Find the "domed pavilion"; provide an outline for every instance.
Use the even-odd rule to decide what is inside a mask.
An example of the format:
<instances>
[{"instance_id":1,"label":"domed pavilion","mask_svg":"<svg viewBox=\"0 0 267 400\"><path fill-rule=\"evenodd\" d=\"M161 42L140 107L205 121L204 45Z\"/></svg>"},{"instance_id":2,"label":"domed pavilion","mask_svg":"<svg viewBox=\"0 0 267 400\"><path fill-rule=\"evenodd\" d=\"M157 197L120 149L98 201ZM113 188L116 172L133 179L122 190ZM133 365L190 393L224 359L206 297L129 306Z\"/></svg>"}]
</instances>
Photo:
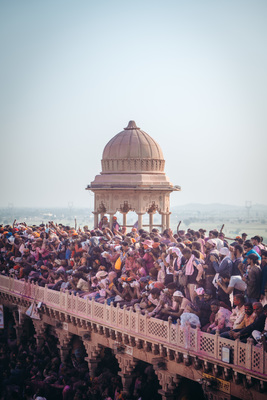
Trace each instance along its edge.
<instances>
[{"instance_id":1,"label":"domed pavilion","mask_svg":"<svg viewBox=\"0 0 267 400\"><path fill-rule=\"evenodd\" d=\"M110 222L117 211L123 213L123 226L127 226L127 215L129 211L134 211L138 216L138 229L148 226L150 231L155 226L159 227L163 230L170 227L170 192L182 190L179 186L173 186L165 174L164 170L165 162L162 151L159 145L153 138L136 126L135 121L130 121L128 125L124 130L113 137L107 144L104 149L101 163L102 165L102 171L86 189L91 190L94 194L94 226L97 227L100 219L108 213ZM153 217L157 211L161 216L161 225L155 225ZM143 215L149 213L149 225L143 225Z\"/></svg>"}]
</instances>

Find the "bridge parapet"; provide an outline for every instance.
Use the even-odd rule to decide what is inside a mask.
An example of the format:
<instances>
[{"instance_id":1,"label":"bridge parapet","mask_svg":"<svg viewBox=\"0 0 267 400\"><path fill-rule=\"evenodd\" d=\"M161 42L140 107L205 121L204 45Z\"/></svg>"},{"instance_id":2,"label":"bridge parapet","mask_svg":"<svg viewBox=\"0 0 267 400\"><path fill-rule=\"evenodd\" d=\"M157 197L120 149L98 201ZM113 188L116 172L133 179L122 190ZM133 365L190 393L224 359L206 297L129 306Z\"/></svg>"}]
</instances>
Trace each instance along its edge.
<instances>
[{"instance_id":1,"label":"bridge parapet","mask_svg":"<svg viewBox=\"0 0 267 400\"><path fill-rule=\"evenodd\" d=\"M138 311L129 310L111 305L97 303L93 300L85 299L63 291L59 292L27 282L4 276L0 276L0 292L2 297L20 305L24 303L29 305L33 302L42 302L44 306L50 310L53 315L67 322L72 322L84 327L90 325L101 334L113 335L117 340L121 340L136 346L136 348L151 348L153 352L185 364L191 362L197 366L201 360L205 369L212 369L216 372L216 368L220 367L227 378L230 368L233 372L233 376L240 374L251 377L262 382L267 382L267 354L262 347L254 346L249 339L247 343L221 338L218 333L214 335L203 332L199 328L193 329L189 326L183 327L170 321L164 321L143 315ZM227 362L222 358L225 347L230 349L230 358Z\"/></svg>"}]
</instances>

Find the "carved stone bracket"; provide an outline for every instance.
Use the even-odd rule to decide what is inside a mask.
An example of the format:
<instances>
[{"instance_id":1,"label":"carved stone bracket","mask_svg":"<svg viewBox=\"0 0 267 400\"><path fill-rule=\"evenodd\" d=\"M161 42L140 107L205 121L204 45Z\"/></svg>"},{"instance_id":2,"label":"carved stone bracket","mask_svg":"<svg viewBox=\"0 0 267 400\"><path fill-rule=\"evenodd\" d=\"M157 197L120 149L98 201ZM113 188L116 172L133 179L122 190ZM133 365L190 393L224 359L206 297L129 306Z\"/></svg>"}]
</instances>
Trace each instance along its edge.
<instances>
[{"instance_id":1,"label":"carved stone bracket","mask_svg":"<svg viewBox=\"0 0 267 400\"><path fill-rule=\"evenodd\" d=\"M70 351L69 344L73 336L73 334L72 334L67 331L65 331L60 328L56 328L55 331L57 335L58 339L58 347L60 354L61 360L63 363L66 359Z\"/></svg>"},{"instance_id":2,"label":"carved stone bracket","mask_svg":"<svg viewBox=\"0 0 267 400\"><path fill-rule=\"evenodd\" d=\"M159 383L162 389L159 390L159 392L162 396L163 399L171 399L173 395L174 390L179 384L181 379L180 375L171 373L166 369L166 366L164 369L164 361L166 361L162 358L155 358L157 359L153 359L153 364L155 372L159 380Z\"/></svg>"},{"instance_id":3,"label":"carved stone bracket","mask_svg":"<svg viewBox=\"0 0 267 400\"><path fill-rule=\"evenodd\" d=\"M129 205L127 201L124 201L124 203L120 205L119 211L122 213L127 213L132 210L132 208L130 204Z\"/></svg>"},{"instance_id":4,"label":"carved stone bracket","mask_svg":"<svg viewBox=\"0 0 267 400\"><path fill-rule=\"evenodd\" d=\"M106 213L107 210L103 202L101 202L98 207L97 211L99 214L103 214Z\"/></svg>"},{"instance_id":5,"label":"carved stone bracket","mask_svg":"<svg viewBox=\"0 0 267 400\"><path fill-rule=\"evenodd\" d=\"M83 341L84 346L89 359L94 359L99 358L99 355L102 349L102 346L98 344L94 344L93 342L89 341Z\"/></svg>"},{"instance_id":6,"label":"carved stone bracket","mask_svg":"<svg viewBox=\"0 0 267 400\"><path fill-rule=\"evenodd\" d=\"M153 201L150 207L148 208L147 213L152 214L154 214L158 209L158 205L156 205L154 201Z\"/></svg>"},{"instance_id":7,"label":"carved stone bracket","mask_svg":"<svg viewBox=\"0 0 267 400\"><path fill-rule=\"evenodd\" d=\"M94 378L96 369L100 360L100 358L99 356L102 349L102 346L94 343L90 341L85 341L84 339L83 343L88 357L85 358L85 359L88 363L90 375L91 378Z\"/></svg>"},{"instance_id":8,"label":"carved stone bracket","mask_svg":"<svg viewBox=\"0 0 267 400\"><path fill-rule=\"evenodd\" d=\"M118 361L121 372L117 373L121 376L122 381L123 389L127 394L129 391L129 389L132 382L132 374L131 374L135 367L138 360L130 356L124 354L118 353L114 355Z\"/></svg>"},{"instance_id":9,"label":"carved stone bracket","mask_svg":"<svg viewBox=\"0 0 267 400\"><path fill-rule=\"evenodd\" d=\"M125 354L118 353L114 355L118 361L120 369L123 374L129 374L132 372L136 365L137 361L137 359Z\"/></svg>"}]
</instances>

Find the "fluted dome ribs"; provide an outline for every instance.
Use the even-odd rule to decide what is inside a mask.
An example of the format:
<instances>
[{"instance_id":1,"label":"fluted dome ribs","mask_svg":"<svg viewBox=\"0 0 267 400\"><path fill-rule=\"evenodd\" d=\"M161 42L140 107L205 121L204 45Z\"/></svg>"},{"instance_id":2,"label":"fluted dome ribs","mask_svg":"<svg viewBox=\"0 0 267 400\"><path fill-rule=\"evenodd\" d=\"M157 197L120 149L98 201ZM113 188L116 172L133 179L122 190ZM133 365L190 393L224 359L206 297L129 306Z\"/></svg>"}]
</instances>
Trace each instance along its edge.
<instances>
[{"instance_id":1,"label":"fluted dome ribs","mask_svg":"<svg viewBox=\"0 0 267 400\"><path fill-rule=\"evenodd\" d=\"M134 121L130 121L126 128L111 139L104 148L102 160L102 173L110 173L123 172L127 173L144 172L163 172L165 163L162 151L160 147L154 139L150 137L147 133L141 130L136 125Z\"/></svg>"}]
</instances>

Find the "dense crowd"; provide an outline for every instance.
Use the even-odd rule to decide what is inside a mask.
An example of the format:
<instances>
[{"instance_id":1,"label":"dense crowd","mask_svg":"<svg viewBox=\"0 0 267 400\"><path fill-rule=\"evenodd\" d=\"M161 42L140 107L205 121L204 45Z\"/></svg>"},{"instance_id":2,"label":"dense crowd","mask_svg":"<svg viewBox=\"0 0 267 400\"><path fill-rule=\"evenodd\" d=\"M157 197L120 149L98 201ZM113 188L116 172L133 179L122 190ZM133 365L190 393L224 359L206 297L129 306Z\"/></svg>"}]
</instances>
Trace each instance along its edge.
<instances>
[{"instance_id":1,"label":"dense crowd","mask_svg":"<svg viewBox=\"0 0 267 400\"><path fill-rule=\"evenodd\" d=\"M61 361L59 354L57 339L49 329L43 333L41 345L37 346L34 336L33 326L29 324L18 339L13 324L12 316L5 312L5 329L0 331L0 400L109 400L160 400L157 391L159 386L153 367L141 362L137 364L132 374L132 382L128 395L123 391L120 377L118 373L118 363L111 350L103 347L99 357L99 363L92 378L88 369L88 364L85 360L86 354L81 338L75 336L69 345L69 354L65 361Z\"/></svg>"},{"instance_id":2,"label":"dense crowd","mask_svg":"<svg viewBox=\"0 0 267 400\"><path fill-rule=\"evenodd\" d=\"M18 279L30 281L57 291L66 290L84 298L94 299L95 301L135 309L148 316L179 323L183 326L187 324L213 334L217 331L226 338L245 340L252 335L257 345L265 345L266 319L267 311L266 300L267 266L267 251L261 237L255 236L249 239L245 233L235 238L226 238L223 232L213 229L206 234L204 229L183 231L179 229L174 235L170 228L162 232L155 228L149 233L143 229L132 228L127 234L125 227L120 227L115 216L111 222L104 216L95 230L89 230L87 226L77 229L51 222L37 226L28 226L24 223L14 222L13 226L0 226L0 272Z\"/></svg>"}]
</instances>

